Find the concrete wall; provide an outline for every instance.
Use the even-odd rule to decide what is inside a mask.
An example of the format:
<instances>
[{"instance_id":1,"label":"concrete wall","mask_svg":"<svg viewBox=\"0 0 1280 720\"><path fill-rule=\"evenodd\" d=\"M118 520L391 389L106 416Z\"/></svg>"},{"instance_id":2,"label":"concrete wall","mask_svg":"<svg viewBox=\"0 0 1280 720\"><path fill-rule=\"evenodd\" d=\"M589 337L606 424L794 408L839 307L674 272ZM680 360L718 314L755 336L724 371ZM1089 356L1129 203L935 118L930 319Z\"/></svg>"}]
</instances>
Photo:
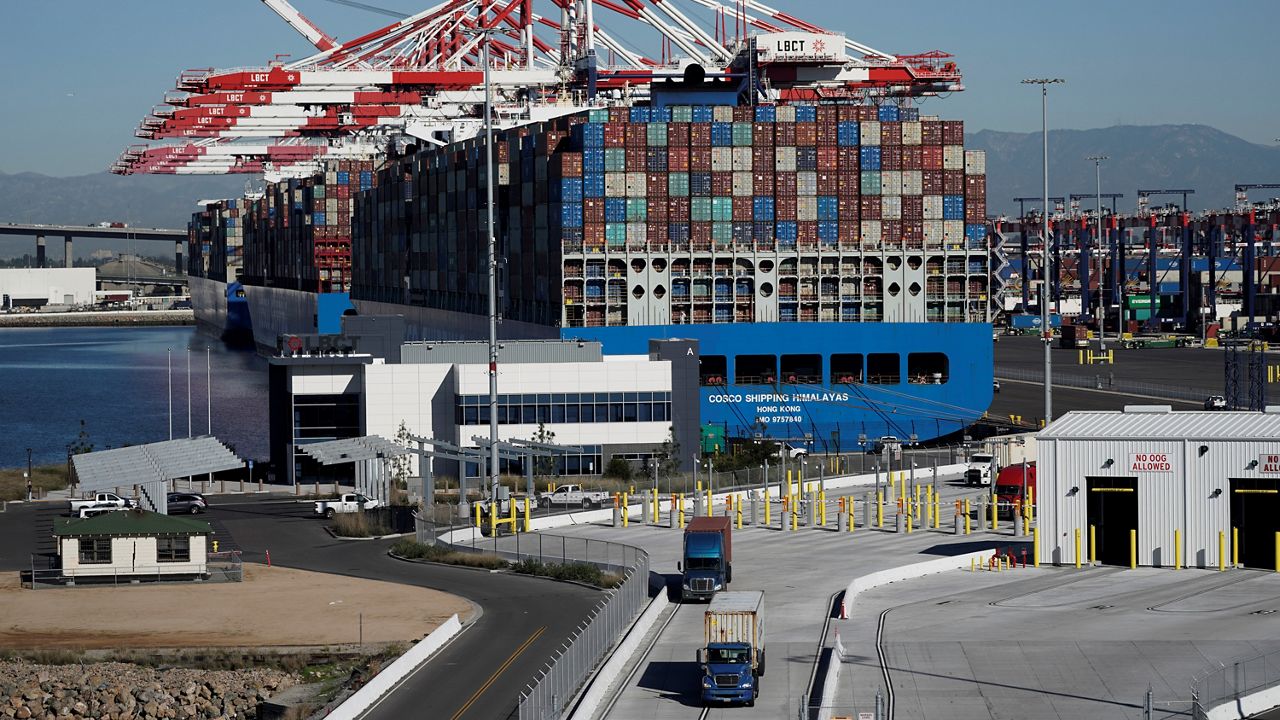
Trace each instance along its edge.
<instances>
[{"instance_id":1,"label":"concrete wall","mask_svg":"<svg viewBox=\"0 0 1280 720\"><path fill-rule=\"evenodd\" d=\"M1218 565L1218 532L1224 532L1230 553L1231 523L1230 518L1231 478L1279 478L1280 472L1263 472L1264 464L1253 465L1264 454L1278 452L1276 442L1179 439L1143 440L1115 440L1103 438L1086 440L1041 438L1038 449L1037 509L1041 538L1041 562L1075 563L1074 530L1080 528L1082 561L1088 560L1088 477L1137 477L1139 517L1137 532L1139 565L1174 565L1174 530L1182 531L1183 564L1210 567ZM1130 462L1134 453L1164 453L1169 458L1169 471L1131 471Z\"/></svg>"},{"instance_id":2,"label":"concrete wall","mask_svg":"<svg viewBox=\"0 0 1280 720\"><path fill-rule=\"evenodd\" d=\"M70 537L60 539L60 550L63 574L67 576L89 577L87 576L142 574L148 575L163 574L187 575L205 573L207 563L207 537L202 535L190 536L190 562L159 562L156 557L158 540L154 537L112 537L112 561L107 564L80 564L79 559L79 538Z\"/></svg>"},{"instance_id":3,"label":"concrete wall","mask_svg":"<svg viewBox=\"0 0 1280 720\"><path fill-rule=\"evenodd\" d=\"M96 287L96 272L94 268L48 269L0 269L0 294L9 295L14 305L18 305L20 300L30 300L42 305L79 304L93 304Z\"/></svg>"}]
</instances>

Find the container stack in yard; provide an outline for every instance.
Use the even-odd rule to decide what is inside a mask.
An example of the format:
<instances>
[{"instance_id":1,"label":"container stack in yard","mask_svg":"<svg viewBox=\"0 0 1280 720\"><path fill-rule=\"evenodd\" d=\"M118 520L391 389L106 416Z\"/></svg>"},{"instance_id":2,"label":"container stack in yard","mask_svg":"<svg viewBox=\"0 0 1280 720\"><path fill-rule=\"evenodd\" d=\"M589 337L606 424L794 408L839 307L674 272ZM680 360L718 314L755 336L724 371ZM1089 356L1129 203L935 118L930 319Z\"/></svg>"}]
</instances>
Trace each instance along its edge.
<instances>
[{"instance_id":1,"label":"container stack in yard","mask_svg":"<svg viewBox=\"0 0 1280 720\"><path fill-rule=\"evenodd\" d=\"M985 322L989 308L985 155L963 149L963 122L920 117L915 107L820 104L816 105L619 107L596 109L495 133L497 237L512 280L504 295L504 318L563 328L680 323L802 321ZM352 298L484 314L486 279L485 141L483 136L393 160L355 204Z\"/></svg>"},{"instance_id":2,"label":"container stack in yard","mask_svg":"<svg viewBox=\"0 0 1280 720\"><path fill-rule=\"evenodd\" d=\"M243 261L244 234L241 213L245 201L241 199L229 199L205 203L204 209L194 214L188 226L188 244L186 254L189 274L225 282L234 281Z\"/></svg>"}]
</instances>

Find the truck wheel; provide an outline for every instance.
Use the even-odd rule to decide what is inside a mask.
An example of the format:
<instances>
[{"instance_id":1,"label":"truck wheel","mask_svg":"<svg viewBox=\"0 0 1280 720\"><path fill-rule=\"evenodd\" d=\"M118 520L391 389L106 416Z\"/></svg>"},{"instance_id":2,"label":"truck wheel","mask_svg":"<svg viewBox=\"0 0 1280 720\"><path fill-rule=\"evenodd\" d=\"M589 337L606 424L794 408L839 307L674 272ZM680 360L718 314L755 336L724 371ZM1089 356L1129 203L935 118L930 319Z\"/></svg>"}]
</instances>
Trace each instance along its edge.
<instances>
[{"instance_id":1,"label":"truck wheel","mask_svg":"<svg viewBox=\"0 0 1280 720\"><path fill-rule=\"evenodd\" d=\"M325 517L328 519L332 519L335 515L335 510L332 508L327 508L325 512Z\"/></svg>"},{"instance_id":2,"label":"truck wheel","mask_svg":"<svg viewBox=\"0 0 1280 720\"><path fill-rule=\"evenodd\" d=\"M544 497L539 499L538 504L539 508L543 509L547 509L551 507L551 502L549 498Z\"/></svg>"},{"instance_id":3,"label":"truck wheel","mask_svg":"<svg viewBox=\"0 0 1280 720\"><path fill-rule=\"evenodd\" d=\"M583 509L588 509L591 507L591 503L589 499L583 498L581 505Z\"/></svg>"},{"instance_id":4,"label":"truck wheel","mask_svg":"<svg viewBox=\"0 0 1280 720\"><path fill-rule=\"evenodd\" d=\"M757 672L757 676L762 678L765 674L766 662L766 656L763 650L760 655L759 663Z\"/></svg>"}]
</instances>

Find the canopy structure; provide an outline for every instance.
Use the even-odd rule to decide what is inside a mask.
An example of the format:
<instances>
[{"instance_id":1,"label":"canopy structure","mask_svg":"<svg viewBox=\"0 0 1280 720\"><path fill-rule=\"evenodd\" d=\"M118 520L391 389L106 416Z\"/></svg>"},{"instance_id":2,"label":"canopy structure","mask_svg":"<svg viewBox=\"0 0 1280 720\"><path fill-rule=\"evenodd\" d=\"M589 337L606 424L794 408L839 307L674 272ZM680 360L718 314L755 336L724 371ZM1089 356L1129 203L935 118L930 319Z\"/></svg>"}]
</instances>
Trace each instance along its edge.
<instances>
[{"instance_id":1,"label":"canopy structure","mask_svg":"<svg viewBox=\"0 0 1280 720\"><path fill-rule=\"evenodd\" d=\"M139 485L141 490L140 502L144 508L160 513L167 513L167 482L177 478L208 474L242 468L245 462L213 436L201 436L93 452L72 456L73 468L80 490L90 492Z\"/></svg>"},{"instance_id":2,"label":"canopy structure","mask_svg":"<svg viewBox=\"0 0 1280 720\"><path fill-rule=\"evenodd\" d=\"M297 449L322 465L354 464L353 484L356 491L388 503L390 499L390 478L387 472L386 460L411 453L410 449L377 435L365 436L297 445Z\"/></svg>"}]
</instances>

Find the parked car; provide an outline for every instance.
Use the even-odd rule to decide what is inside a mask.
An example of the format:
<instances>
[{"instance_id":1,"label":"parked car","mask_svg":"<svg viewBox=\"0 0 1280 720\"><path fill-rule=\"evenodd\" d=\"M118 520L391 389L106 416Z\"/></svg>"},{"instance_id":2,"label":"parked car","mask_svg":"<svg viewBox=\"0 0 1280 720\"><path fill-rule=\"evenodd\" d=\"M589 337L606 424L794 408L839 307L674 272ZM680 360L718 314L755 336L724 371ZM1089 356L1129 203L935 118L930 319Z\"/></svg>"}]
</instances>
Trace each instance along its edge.
<instances>
[{"instance_id":1,"label":"parked car","mask_svg":"<svg viewBox=\"0 0 1280 720\"><path fill-rule=\"evenodd\" d=\"M781 442L778 446L778 455L785 453L789 459L802 459L808 455L808 449L802 446L795 446L785 442Z\"/></svg>"},{"instance_id":2,"label":"parked car","mask_svg":"<svg viewBox=\"0 0 1280 720\"><path fill-rule=\"evenodd\" d=\"M558 486L550 493L543 492L538 494L538 504L540 508L548 508L554 506L580 506L585 509L593 507L598 508L611 501L611 494L605 491L586 491L579 485L567 484Z\"/></svg>"},{"instance_id":3,"label":"parked car","mask_svg":"<svg viewBox=\"0 0 1280 720\"><path fill-rule=\"evenodd\" d=\"M198 493L181 493L176 492L167 494L167 505L169 515L182 513L197 514L205 511L208 507L208 503L205 497Z\"/></svg>"},{"instance_id":4,"label":"parked car","mask_svg":"<svg viewBox=\"0 0 1280 720\"><path fill-rule=\"evenodd\" d=\"M1223 410L1227 409L1227 402L1224 396L1220 395L1209 395L1204 402L1204 410Z\"/></svg>"},{"instance_id":5,"label":"parked car","mask_svg":"<svg viewBox=\"0 0 1280 720\"><path fill-rule=\"evenodd\" d=\"M314 503L314 513L331 519L335 514L344 513L352 513L381 506L377 499L367 497L359 493L345 493L336 500L318 501Z\"/></svg>"},{"instance_id":6,"label":"parked car","mask_svg":"<svg viewBox=\"0 0 1280 720\"><path fill-rule=\"evenodd\" d=\"M93 497L82 499L73 499L69 501L69 510L70 514L83 517L80 511L86 508L108 507L117 508L126 508L134 506L135 500L123 498L114 493L106 492L98 492Z\"/></svg>"}]
</instances>

